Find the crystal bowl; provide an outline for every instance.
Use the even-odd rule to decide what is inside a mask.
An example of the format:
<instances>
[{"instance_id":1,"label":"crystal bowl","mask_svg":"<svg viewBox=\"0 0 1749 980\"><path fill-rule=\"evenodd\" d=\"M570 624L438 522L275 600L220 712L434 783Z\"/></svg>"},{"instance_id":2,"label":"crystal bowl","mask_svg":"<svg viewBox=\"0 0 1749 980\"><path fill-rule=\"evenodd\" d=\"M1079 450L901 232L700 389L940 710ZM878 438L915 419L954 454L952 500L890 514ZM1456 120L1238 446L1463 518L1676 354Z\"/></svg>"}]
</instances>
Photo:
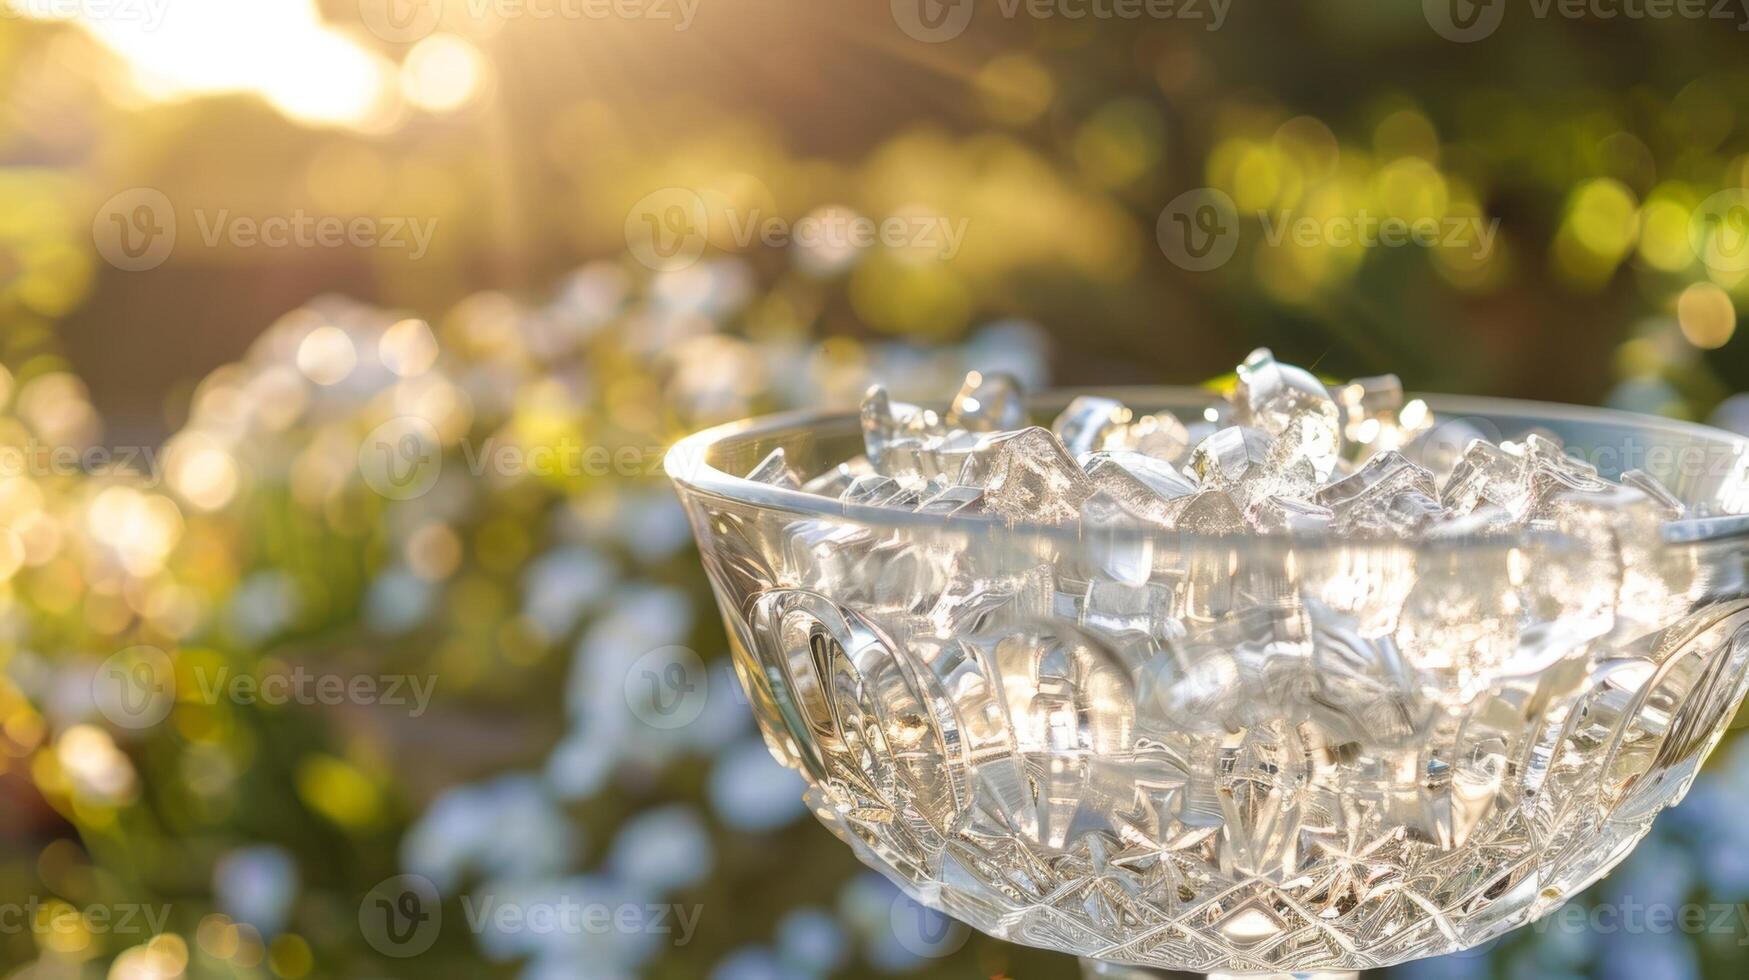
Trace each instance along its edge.
<instances>
[{"instance_id":1,"label":"crystal bowl","mask_svg":"<svg viewBox=\"0 0 1749 980\"><path fill-rule=\"evenodd\" d=\"M1094 534L978 516L945 517L852 504L740 478L776 447L803 473L821 472L862 450L856 415L789 415L729 424L682 440L667 459L728 627L735 665L773 753L805 777L814 814L861 856L918 900L1000 938L1112 964L1221 973L1353 971L1462 950L1550 912L1624 858L1662 808L1679 800L1743 697L1749 660L1748 510L1749 442L1699 426L1599 410L1482 399L1428 397L1437 418L1508 437L1542 429L1613 477L1632 467L1652 472L1698 516L1677 522L1402 539L1384 537L1200 535L1141 530ZM1195 419L1209 398L1201 389L1101 390L1135 408ZM1078 391L1034 400L1035 417L1048 417Z\"/></svg>"}]
</instances>

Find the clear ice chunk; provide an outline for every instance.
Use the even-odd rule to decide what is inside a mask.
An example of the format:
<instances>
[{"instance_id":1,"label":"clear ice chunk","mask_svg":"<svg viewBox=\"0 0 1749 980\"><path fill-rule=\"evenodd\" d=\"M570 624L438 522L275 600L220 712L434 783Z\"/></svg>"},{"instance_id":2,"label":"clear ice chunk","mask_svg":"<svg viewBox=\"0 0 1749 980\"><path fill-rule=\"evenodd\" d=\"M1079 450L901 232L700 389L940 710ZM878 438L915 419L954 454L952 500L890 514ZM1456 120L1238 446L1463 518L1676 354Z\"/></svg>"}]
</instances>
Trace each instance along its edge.
<instances>
[{"instance_id":1,"label":"clear ice chunk","mask_svg":"<svg viewBox=\"0 0 1749 980\"><path fill-rule=\"evenodd\" d=\"M1469 444L1450 473L1440 494L1441 504L1458 516L1468 515L1484 504L1496 505L1517 519L1521 519L1527 507L1527 489L1524 480L1525 462L1523 458L1485 440L1477 439Z\"/></svg>"},{"instance_id":2,"label":"clear ice chunk","mask_svg":"<svg viewBox=\"0 0 1749 980\"><path fill-rule=\"evenodd\" d=\"M806 492L828 497L839 497L860 477L873 474L874 470L867 458L859 455L817 476L803 484L802 489Z\"/></svg>"},{"instance_id":3,"label":"clear ice chunk","mask_svg":"<svg viewBox=\"0 0 1749 980\"><path fill-rule=\"evenodd\" d=\"M920 513L947 516L964 513L974 513L981 509L980 505L983 491L980 487L954 485L942 487L922 501L916 509Z\"/></svg>"},{"instance_id":4,"label":"clear ice chunk","mask_svg":"<svg viewBox=\"0 0 1749 980\"><path fill-rule=\"evenodd\" d=\"M1142 416L1108 431L1099 448L1108 451L1130 451L1175 464L1183 461L1192 445L1190 431L1177 416L1168 411Z\"/></svg>"},{"instance_id":5,"label":"clear ice chunk","mask_svg":"<svg viewBox=\"0 0 1749 980\"><path fill-rule=\"evenodd\" d=\"M1320 480L1327 478L1341 455L1341 414L1328 389L1306 370L1277 362L1268 348L1255 350L1238 369L1238 385L1232 396L1237 424L1263 431L1280 440L1282 459L1292 464L1302 459L1310 463Z\"/></svg>"},{"instance_id":6,"label":"clear ice chunk","mask_svg":"<svg viewBox=\"0 0 1749 980\"><path fill-rule=\"evenodd\" d=\"M1644 493L1665 512L1667 519L1680 519L1686 512L1685 505L1668 488L1663 482L1644 470L1640 469L1632 469L1622 474L1620 482L1625 486L1631 487Z\"/></svg>"},{"instance_id":7,"label":"clear ice chunk","mask_svg":"<svg viewBox=\"0 0 1749 980\"><path fill-rule=\"evenodd\" d=\"M1109 491L1097 490L1081 504L1081 538L1089 563L1102 574L1119 582L1137 584L1148 581L1152 574L1154 547L1152 538L1143 533L1150 525L1161 528L1165 525Z\"/></svg>"},{"instance_id":8,"label":"clear ice chunk","mask_svg":"<svg viewBox=\"0 0 1749 980\"><path fill-rule=\"evenodd\" d=\"M1402 382L1394 373L1380 376L1357 378L1335 390L1343 425L1343 435L1349 445L1359 447L1362 455L1405 447L1433 426L1432 414L1425 402L1417 399L1406 402Z\"/></svg>"},{"instance_id":9,"label":"clear ice chunk","mask_svg":"<svg viewBox=\"0 0 1749 980\"><path fill-rule=\"evenodd\" d=\"M1107 437L1130 420L1132 412L1120 402L1114 399L1093 396L1083 396L1073 399L1053 423L1051 431L1061 442L1068 453L1077 458L1085 454L1102 448Z\"/></svg>"},{"instance_id":10,"label":"clear ice chunk","mask_svg":"<svg viewBox=\"0 0 1749 980\"><path fill-rule=\"evenodd\" d=\"M1486 440L1484 433L1474 425L1462 419L1453 419L1441 422L1416 436L1403 450L1406 457L1436 474L1449 474L1460 461L1471 443L1477 440Z\"/></svg>"},{"instance_id":11,"label":"clear ice chunk","mask_svg":"<svg viewBox=\"0 0 1749 980\"><path fill-rule=\"evenodd\" d=\"M1391 497L1403 492L1414 491L1432 497L1439 495L1432 474L1424 468L1410 461L1399 452L1392 450L1374 455L1352 475L1328 485L1317 492L1317 502L1338 512L1365 498Z\"/></svg>"},{"instance_id":12,"label":"clear ice chunk","mask_svg":"<svg viewBox=\"0 0 1749 980\"><path fill-rule=\"evenodd\" d=\"M856 479L843 492L840 497L841 501L848 504L881 505L888 502L903 490L902 486L893 478L877 474L869 474Z\"/></svg>"},{"instance_id":13,"label":"clear ice chunk","mask_svg":"<svg viewBox=\"0 0 1749 980\"><path fill-rule=\"evenodd\" d=\"M801 482L787 461L785 450L779 447L766 456L757 466L746 475L746 479L789 489L801 489Z\"/></svg>"},{"instance_id":14,"label":"clear ice chunk","mask_svg":"<svg viewBox=\"0 0 1749 980\"><path fill-rule=\"evenodd\" d=\"M934 413L911 404L893 401L884 387L876 384L868 390L861 405L861 420L866 456L877 473L897 477L916 475L920 472L918 456L922 450L925 438L939 433L941 426Z\"/></svg>"},{"instance_id":15,"label":"clear ice chunk","mask_svg":"<svg viewBox=\"0 0 1749 980\"><path fill-rule=\"evenodd\" d=\"M1246 512L1246 522L1255 530L1266 533L1304 533L1322 531L1330 526L1336 516L1329 508L1313 503L1288 497L1270 496L1254 502Z\"/></svg>"},{"instance_id":16,"label":"clear ice chunk","mask_svg":"<svg viewBox=\"0 0 1749 980\"><path fill-rule=\"evenodd\" d=\"M1169 526L1187 498L1198 490L1198 486L1169 463L1139 453L1122 451L1088 453L1080 461L1096 488L1118 500L1148 523Z\"/></svg>"},{"instance_id":17,"label":"clear ice chunk","mask_svg":"<svg viewBox=\"0 0 1749 980\"><path fill-rule=\"evenodd\" d=\"M945 421L949 427L974 432L994 432L1015 430L1027 425L1027 417L1022 386L1014 377L1004 373L971 371L952 402Z\"/></svg>"},{"instance_id":18,"label":"clear ice chunk","mask_svg":"<svg viewBox=\"0 0 1749 980\"><path fill-rule=\"evenodd\" d=\"M1131 582L1096 580L1089 582L1080 607L1079 622L1083 627L1107 637L1120 659L1133 669L1143 666L1166 645L1183 637L1184 626L1171 616L1173 596L1170 588L1144 580Z\"/></svg>"},{"instance_id":19,"label":"clear ice chunk","mask_svg":"<svg viewBox=\"0 0 1749 980\"><path fill-rule=\"evenodd\" d=\"M1242 530L1246 527L1244 516L1227 492L1214 489L1206 489L1193 494L1177 515L1177 529L1188 533L1218 535L1232 533Z\"/></svg>"},{"instance_id":20,"label":"clear ice chunk","mask_svg":"<svg viewBox=\"0 0 1749 980\"><path fill-rule=\"evenodd\" d=\"M1094 492L1093 483L1052 433L1036 426L995 437L981 451L967 458L959 483L983 488L983 502L990 512L1016 522L1069 523L1079 517L1081 503Z\"/></svg>"},{"instance_id":21,"label":"clear ice chunk","mask_svg":"<svg viewBox=\"0 0 1749 980\"><path fill-rule=\"evenodd\" d=\"M1318 481L1311 463L1302 457L1284 461L1281 445L1267 433L1253 428L1231 427L1217 432L1206 439L1192 452L1188 466L1202 488L1220 490L1230 495L1234 504L1242 510L1254 501L1272 495L1303 497L1312 493Z\"/></svg>"},{"instance_id":22,"label":"clear ice chunk","mask_svg":"<svg viewBox=\"0 0 1749 980\"><path fill-rule=\"evenodd\" d=\"M1337 529L1341 531L1386 531L1404 533L1420 531L1443 516L1444 510L1440 503L1432 474L1393 449L1373 456L1353 474L1320 489L1315 500L1335 513Z\"/></svg>"}]
</instances>

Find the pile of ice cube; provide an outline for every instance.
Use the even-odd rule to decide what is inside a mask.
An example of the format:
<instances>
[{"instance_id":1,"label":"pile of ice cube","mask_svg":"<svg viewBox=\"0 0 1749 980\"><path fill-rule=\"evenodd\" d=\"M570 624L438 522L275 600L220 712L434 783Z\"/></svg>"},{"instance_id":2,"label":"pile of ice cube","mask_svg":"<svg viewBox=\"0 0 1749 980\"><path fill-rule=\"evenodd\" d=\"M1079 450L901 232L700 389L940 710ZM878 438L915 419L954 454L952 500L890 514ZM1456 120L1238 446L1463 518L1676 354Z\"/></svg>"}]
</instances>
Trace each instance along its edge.
<instances>
[{"instance_id":1,"label":"pile of ice cube","mask_svg":"<svg viewBox=\"0 0 1749 980\"><path fill-rule=\"evenodd\" d=\"M983 513L1018 523L1079 525L1085 530L1139 527L1207 534L1383 534L1403 537L1483 532L1537 524L1559 525L1576 515L1627 514L1650 521L1680 518L1684 506L1652 476L1634 469L1612 483L1545 433L1497 444L1470 435L1458 420L1437 432L1425 402L1406 399L1396 376L1366 377L1331 389L1306 370L1278 362L1268 349L1258 349L1238 368L1235 387L1190 426L1169 412L1140 415L1113 398L1076 397L1047 429L1031 426L1020 385L1006 375L971 373L945 414L893 400L878 386L869 391L860 410L866 452L804 482L779 448L747 477L854 503L943 515Z\"/></svg>"}]
</instances>

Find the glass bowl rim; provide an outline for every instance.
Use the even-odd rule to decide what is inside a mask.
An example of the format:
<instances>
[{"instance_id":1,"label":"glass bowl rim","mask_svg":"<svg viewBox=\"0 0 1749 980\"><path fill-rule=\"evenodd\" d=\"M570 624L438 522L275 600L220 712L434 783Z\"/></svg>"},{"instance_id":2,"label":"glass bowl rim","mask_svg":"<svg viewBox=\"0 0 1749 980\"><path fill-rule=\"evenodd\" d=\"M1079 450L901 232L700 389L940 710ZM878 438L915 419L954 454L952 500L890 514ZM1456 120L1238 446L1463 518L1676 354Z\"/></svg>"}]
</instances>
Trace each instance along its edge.
<instances>
[{"instance_id":1,"label":"glass bowl rim","mask_svg":"<svg viewBox=\"0 0 1749 980\"><path fill-rule=\"evenodd\" d=\"M803 518L824 518L886 528L952 528L1078 541L1083 537L1077 526L1010 520L990 515L933 515L868 504L848 504L833 498L751 480L718 469L709 462L711 450L731 440L856 423L855 411L804 409L745 418L706 428L677 440L664 456L664 472L683 495L695 494ZM1345 535L1330 531L1273 535L1245 533L1223 535L1152 528L1138 528L1121 533L1124 539L1161 541L1184 548L1254 546L1300 550L1323 548L1507 548L1531 545L1584 547L1583 542L1551 530L1524 528L1503 532L1403 539ZM1485 396L1410 393L1404 397L1423 399L1438 417L1499 416L1631 427L1658 434L1718 442L1749 458L1749 438L1699 423L1608 408ZM1046 389L1028 397L1028 404L1061 404L1080 396L1110 397L1128 404L1164 403L1176 399L1208 401L1216 395L1207 387L1174 385L1127 385ZM1749 514L1690 519L1665 527L1665 544L1682 546L1749 537Z\"/></svg>"}]
</instances>

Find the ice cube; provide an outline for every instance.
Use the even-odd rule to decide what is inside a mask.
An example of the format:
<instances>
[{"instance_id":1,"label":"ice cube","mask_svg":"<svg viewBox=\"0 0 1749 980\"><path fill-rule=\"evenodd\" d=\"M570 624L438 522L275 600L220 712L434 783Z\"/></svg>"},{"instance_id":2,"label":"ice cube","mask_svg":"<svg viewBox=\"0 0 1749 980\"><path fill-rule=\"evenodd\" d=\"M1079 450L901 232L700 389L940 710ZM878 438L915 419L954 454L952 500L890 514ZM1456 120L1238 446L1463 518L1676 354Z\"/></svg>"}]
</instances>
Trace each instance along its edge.
<instances>
[{"instance_id":1,"label":"ice cube","mask_svg":"<svg viewBox=\"0 0 1749 980\"><path fill-rule=\"evenodd\" d=\"M1469 445L1476 440L1486 440L1485 432L1464 419L1451 419L1440 423L1416 436L1403 450L1406 457L1436 474L1449 474L1462 458Z\"/></svg>"},{"instance_id":2,"label":"ice cube","mask_svg":"<svg viewBox=\"0 0 1749 980\"><path fill-rule=\"evenodd\" d=\"M852 581L856 564L871 551L875 543L875 533L867 527L838 520L802 520L795 523L786 532L787 563L802 587L813 589L840 589Z\"/></svg>"},{"instance_id":3,"label":"ice cube","mask_svg":"<svg viewBox=\"0 0 1749 980\"><path fill-rule=\"evenodd\" d=\"M1028 423L1022 387L1014 377L1005 373L972 371L968 373L962 386L952 401L946 420L947 426L974 432L1008 431L1024 427Z\"/></svg>"},{"instance_id":4,"label":"ice cube","mask_svg":"<svg viewBox=\"0 0 1749 980\"><path fill-rule=\"evenodd\" d=\"M802 489L809 493L830 497L838 497L854 483L857 478L874 473L873 467L865 456L859 455L813 478L803 485Z\"/></svg>"},{"instance_id":5,"label":"ice cube","mask_svg":"<svg viewBox=\"0 0 1749 980\"><path fill-rule=\"evenodd\" d=\"M1393 449L1374 455L1355 473L1320 490L1316 498L1318 503L1331 509L1335 514L1337 529L1341 531L1384 531L1404 533L1421 530L1444 516L1432 474Z\"/></svg>"},{"instance_id":6,"label":"ice cube","mask_svg":"<svg viewBox=\"0 0 1749 980\"><path fill-rule=\"evenodd\" d=\"M1327 388L1306 370L1277 362L1268 348L1255 350L1238 369L1238 385L1232 397L1238 425L1262 430L1281 441L1282 459L1291 463L1302 459L1310 463L1320 480L1328 477L1341 452L1341 415Z\"/></svg>"},{"instance_id":7,"label":"ice cube","mask_svg":"<svg viewBox=\"0 0 1749 980\"><path fill-rule=\"evenodd\" d=\"M927 438L918 445L912 457L914 469L918 475L928 479L941 478L951 484L959 478L969 458L988 449L1002 433L977 433L957 429L942 436Z\"/></svg>"},{"instance_id":8,"label":"ice cube","mask_svg":"<svg viewBox=\"0 0 1749 980\"><path fill-rule=\"evenodd\" d=\"M1555 477L1564 484L1583 489L1598 489L1605 485L1594 465L1565 451L1563 444L1556 437L1533 431L1516 443L1502 443L1503 450L1525 458L1534 484L1539 476Z\"/></svg>"},{"instance_id":9,"label":"ice cube","mask_svg":"<svg viewBox=\"0 0 1749 980\"><path fill-rule=\"evenodd\" d=\"M1301 533L1321 531L1328 528L1334 519L1334 514L1329 508L1313 503L1281 496L1270 496L1254 502L1246 512L1246 521L1253 529L1267 533Z\"/></svg>"},{"instance_id":10,"label":"ice cube","mask_svg":"<svg viewBox=\"0 0 1749 980\"><path fill-rule=\"evenodd\" d=\"M1120 402L1114 399L1091 396L1082 396L1074 399L1054 421L1051 430L1071 455L1077 457L1102 448L1107 437L1131 419L1133 413Z\"/></svg>"},{"instance_id":11,"label":"ice cube","mask_svg":"<svg viewBox=\"0 0 1749 980\"><path fill-rule=\"evenodd\" d=\"M1469 444L1447 479L1440 496L1441 502L1447 509L1460 516L1469 514L1483 504L1491 504L1501 508L1518 519L1523 516L1527 503L1527 489L1524 481L1525 459L1478 438Z\"/></svg>"},{"instance_id":12,"label":"ice cube","mask_svg":"<svg viewBox=\"0 0 1749 980\"><path fill-rule=\"evenodd\" d=\"M1620 482L1624 485L1641 491L1663 510L1667 519L1680 519L1685 513L1685 506L1661 481L1643 469L1632 469L1622 474Z\"/></svg>"},{"instance_id":13,"label":"ice cube","mask_svg":"<svg viewBox=\"0 0 1749 980\"><path fill-rule=\"evenodd\" d=\"M1402 448L1433 426L1432 414L1425 402L1415 399L1406 403L1402 384L1397 375L1356 378L1335 391L1343 422L1343 434L1349 445L1359 447L1362 455Z\"/></svg>"},{"instance_id":14,"label":"ice cube","mask_svg":"<svg viewBox=\"0 0 1749 980\"><path fill-rule=\"evenodd\" d=\"M1186 498L1195 493L1199 487L1169 463L1134 452L1091 452L1081 458L1081 463L1097 489L1110 495L1141 516L1148 523L1169 526Z\"/></svg>"},{"instance_id":15,"label":"ice cube","mask_svg":"<svg viewBox=\"0 0 1749 980\"><path fill-rule=\"evenodd\" d=\"M1168 587L1143 580L1136 582L1090 580L1083 598L1079 620L1082 626L1106 637L1121 660L1133 670L1143 666L1167 644L1181 639L1185 633L1183 625L1171 616L1173 594Z\"/></svg>"},{"instance_id":16,"label":"ice cube","mask_svg":"<svg viewBox=\"0 0 1749 980\"><path fill-rule=\"evenodd\" d=\"M982 487L984 504L990 512L1016 522L1069 523L1079 516L1081 503L1094 492L1092 481L1053 435L1043 428L1033 427L995 437L985 448L967 459L959 484Z\"/></svg>"},{"instance_id":17,"label":"ice cube","mask_svg":"<svg viewBox=\"0 0 1749 980\"><path fill-rule=\"evenodd\" d=\"M883 506L896 509L911 510L917 508L926 500L934 496L946 488L947 484L939 479L932 479L920 484L914 482L908 485L902 481L900 491L881 503Z\"/></svg>"},{"instance_id":18,"label":"ice cube","mask_svg":"<svg viewBox=\"0 0 1749 980\"><path fill-rule=\"evenodd\" d=\"M1267 470L1274 442L1269 434L1257 429L1232 427L1215 432L1198 445L1190 457L1189 468L1203 486L1229 487Z\"/></svg>"},{"instance_id":19,"label":"ice cube","mask_svg":"<svg viewBox=\"0 0 1749 980\"><path fill-rule=\"evenodd\" d=\"M1203 441L1192 453L1188 465L1202 488L1221 490L1230 495L1235 505L1242 509L1255 500L1272 495L1304 497L1314 490L1317 479L1311 463L1303 458L1283 459L1278 441L1259 429L1232 427L1217 432Z\"/></svg>"},{"instance_id":20,"label":"ice cube","mask_svg":"<svg viewBox=\"0 0 1749 980\"><path fill-rule=\"evenodd\" d=\"M779 447L766 456L745 478L751 481L765 483L788 489L801 489L801 482L787 461L785 450Z\"/></svg>"},{"instance_id":21,"label":"ice cube","mask_svg":"<svg viewBox=\"0 0 1749 980\"><path fill-rule=\"evenodd\" d=\"M963 513L971 513L979 510L983 491L980 487L954 485L943 487L922 501L916 509L920 513L947 516Z\"/></svg>"},{"instance_id":22,"label":"ice cube","mask_svg":"<svg viewBox=\"0 0 1749 980\"><path fill-rule=\"evenodd\" d=\"M1131 451L1172 463L1182 462L1192 445L1190 430L1170 411L1141 416L1108 431L1098 448L1109 451Z\"/></svg>"},{"instance_id":23,"label":"ice cube","mask_svg":"<svg viewBox=\"0 0 1749 980\"><path fill-rule=\"evenodd\" d=\"M1197 491L1177 514L1176 525L1178 530L1189 533L1219 535L1240 531L1246 527L1244 516L1228 494L1221 490L1210 489Z\"/></svg>"},{"instance_id":24,"label":"ice cube","mask_svg":"<svg viewBox=\"0 0 1749 980\"><path fill-rule=\"evenodd\" d=\"M856 479L841 494L840 499L844 504L883 505L903 490L898 481L884 475L870 474Z\"/></svg>"},{"instance_id":25,"label":"ice cube","mask_svg":"<svg viewBox=\"0 0 1749 980\"><path fill-rule=\"evenodd\" d=\"M1317 492L1317 502L1338 512L1364 498L1391 497L1403 492L1415 491L1430 497L1438 495L1432 474L1422 467L1411 462L1399 452L1392 450L1375 454L1352 475L1328 485Z\"/></svg>"},{"instance_id":26,"label":"ice cube","mask_svg":"<svg viewBox=\"0 0 1749 980\"><path fill-rule=\"evenodd\" d=\"M939 434L940 422L932 412L907 403L892 401L884 387L876 384L867 391L861 406L861 421L867 458L876 471L887 476L901 477L919 475L918 458L925 437Z\"/></svg>"},{"instance_id":27,"label":"ice cube","mask_svg":"<svg viewBox=\"0 0 1749 980\"><path fill-rule=\"evenodd\" d=\"M1142 512L1120 497L1106 490L1097 490L1081 504L1081 539L1090 566L1102 574L1120 582L1135 584L1145 582L1152 576L1154 541L1144 532L1149 526L1164 528L1166 524L1152 515Z\"/></svg>"}]
</instances>

